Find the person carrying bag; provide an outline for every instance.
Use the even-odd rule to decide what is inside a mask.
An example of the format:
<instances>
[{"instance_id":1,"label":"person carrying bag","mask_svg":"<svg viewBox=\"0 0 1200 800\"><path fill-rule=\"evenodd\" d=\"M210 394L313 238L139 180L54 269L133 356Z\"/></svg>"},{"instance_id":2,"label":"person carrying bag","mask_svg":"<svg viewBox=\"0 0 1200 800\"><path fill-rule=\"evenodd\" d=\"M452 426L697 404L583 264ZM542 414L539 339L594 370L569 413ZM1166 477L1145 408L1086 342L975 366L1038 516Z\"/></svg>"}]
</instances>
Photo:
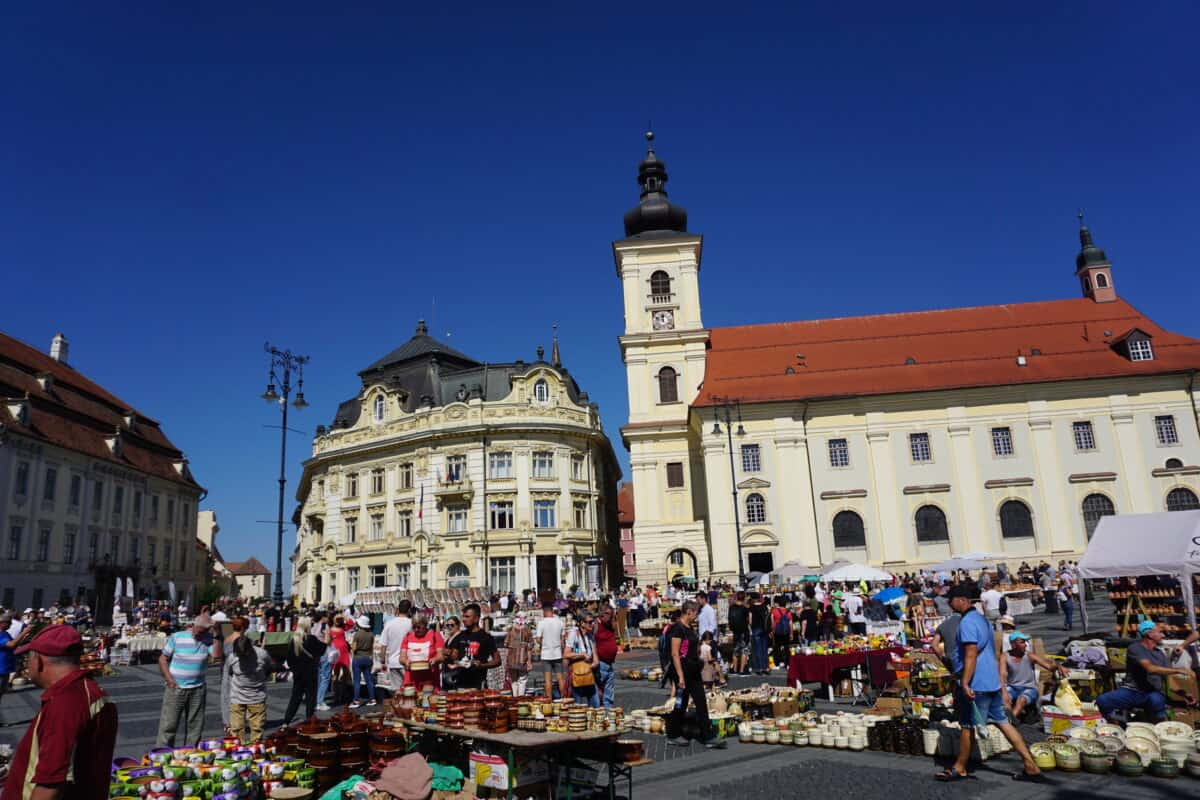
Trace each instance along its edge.
<instances>
[{"instance_id":1,"label":"person carrying bag","mask_svg":"<svg viewBox=\"0 0 1200 800\"><path fill-rule=\"evenodd\" d=\"M597 690L594 670L599 667L599 662L595 649L595 642L593 637L594 619L590 614L585 613L580 619L577 628L571 632L566 641L566 647L569 652L565 652L563 658L567 665L573 697L577 704L589 707L599 707L600 696Z\"/></svg>"}]
</instances>

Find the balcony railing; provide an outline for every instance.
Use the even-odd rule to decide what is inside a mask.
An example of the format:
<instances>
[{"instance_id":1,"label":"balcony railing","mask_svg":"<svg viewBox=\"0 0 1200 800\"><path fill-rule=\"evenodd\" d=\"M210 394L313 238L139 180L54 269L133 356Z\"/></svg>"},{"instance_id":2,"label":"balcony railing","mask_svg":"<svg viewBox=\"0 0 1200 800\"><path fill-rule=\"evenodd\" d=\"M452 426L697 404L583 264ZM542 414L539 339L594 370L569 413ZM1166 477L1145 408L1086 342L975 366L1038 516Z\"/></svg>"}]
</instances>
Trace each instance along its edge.
<instances>
[{"instance_id":1,"label":"balcony railing","mask_svg":"<svg viewBox=\"0 0 1200 800\"><path fill-rule=\"evenodd\" d=\"M668 305L673 303L673 293L668 292L666 293L651 293L649 297L651 305Z\"/></svg>"}]
</instances>

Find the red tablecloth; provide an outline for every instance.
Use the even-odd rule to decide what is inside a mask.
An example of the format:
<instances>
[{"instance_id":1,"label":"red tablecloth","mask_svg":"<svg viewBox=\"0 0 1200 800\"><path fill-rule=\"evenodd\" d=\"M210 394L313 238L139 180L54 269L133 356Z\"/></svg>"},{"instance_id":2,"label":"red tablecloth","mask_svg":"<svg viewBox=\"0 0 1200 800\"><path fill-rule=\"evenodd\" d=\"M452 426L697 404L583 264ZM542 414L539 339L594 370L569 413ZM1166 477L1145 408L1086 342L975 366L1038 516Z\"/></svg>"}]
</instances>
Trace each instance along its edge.
<instances>
[{"instance_id":1,"label":"red tablecloth","mask_svg":"<svg viewBox=\"0 0 1200 800\"><path fill-rule=\"evenodd\" d=\"M905 652L904 648L895 647L884 649L829 655L792 655L788 667L788 686L795 686L797 681L830 684L835 670L866 664L869 664L872 686L882 687L892 678L885 668L893 653L901 655Z\"/></svg>"}]
</instances>

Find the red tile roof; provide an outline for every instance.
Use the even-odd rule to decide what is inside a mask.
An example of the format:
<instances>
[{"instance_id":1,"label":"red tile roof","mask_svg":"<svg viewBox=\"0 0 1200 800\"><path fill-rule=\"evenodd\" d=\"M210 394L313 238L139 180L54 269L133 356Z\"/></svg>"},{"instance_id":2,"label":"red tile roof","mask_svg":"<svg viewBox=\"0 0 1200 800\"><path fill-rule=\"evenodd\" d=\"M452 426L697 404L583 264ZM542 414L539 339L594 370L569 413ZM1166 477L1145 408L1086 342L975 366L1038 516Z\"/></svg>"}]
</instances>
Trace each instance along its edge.
<instances>
[{"instance_id":1,"label":"red tile roof","mask_svg":"<svg viewBox=\"0 0 1200 800\"><path fill-rule=\"evenodd\" d=\"M635 520L635 515L633 485L629 482L625 482L620 484L618 492L618 516L620 524L625 525L632 525Z\"/></svg>"},{"instance_id":2,"label":"red tile roof","mask_svg":"<svg viewBox=\"0 0 1200 800\"><path fill-rule=\"evenodd\" d=\"M271 571L254 557L252 557L247 560L242 562L226 562L225 565L231 574L239 576L254 575L271 575Z\"/></svg>"},{"instance_id":3,"label":"red tile roof","mask_svg":"<svg viewBox=\"0 0 1200 800\"><path fill-rule=\"evenodd\" d=\"M174 464L184 456L162 432L158 422L138 412L131 406L72 368L19 341L0 332L0 399L29 399L29 415L23 425L4 403L0 403L0 421L10 432L52 444L166 480L200 489L187 468L181 476ZM120 454L113 454L106 441L118 428L122 429ZM48 391L42 389L37 377L41 372L50 375L53 381ZM135 418L132 429L126 428L124 415L131 412Z\"/></svg>"},{"instance_id":4,"label":"red tile roof","mask_svg":"<svg viewBox=\"0 0 1200 800\"><path fill-rule=\"evenodd\" d=\"M1124 300L1099 304L1087 298L1065 300L720 328L712 328L704 382L693 406L711 406L717 397L735 397L746 403L903 393L1113 377L1200 371L1200 341L1164 330ZM1112 346L1119 336L1135 327L1151 336L1154 360L1133 362ZM1017 355L1025 355L1025 366L1018 365Z\"/></svg>"}]
</instances>

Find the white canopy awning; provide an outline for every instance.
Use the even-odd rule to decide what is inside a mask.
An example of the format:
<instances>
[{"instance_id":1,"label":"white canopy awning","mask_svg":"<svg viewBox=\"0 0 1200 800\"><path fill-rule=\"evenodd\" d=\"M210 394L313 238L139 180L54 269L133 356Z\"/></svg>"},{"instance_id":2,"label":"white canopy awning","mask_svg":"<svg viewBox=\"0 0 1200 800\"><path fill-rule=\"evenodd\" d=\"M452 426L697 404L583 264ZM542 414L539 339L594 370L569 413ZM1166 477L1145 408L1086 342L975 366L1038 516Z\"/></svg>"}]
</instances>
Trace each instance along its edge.
<instances>
[{"instance_id":1,"label":"white canopy awning","mask_svg":"<svg viewBox=\"0 0 1200 800\"><path fill-rule=\"evenodd\" d=\"M1200 571L1200 510L1103 516L1077 568L1082 578L1107 578L1152 575L1178 576L1191 627L1196 625L1195 606L1192 589L1192 575Z\"/></svg>"},{"instance_id":2,"label":"white canopy awning","mask_svg":"<svg viewBox=\"0 0 1200 800\"><path fill-rule=\"evenodd\" d=\"M821 573L821 579L827 583L867 581L891 581L893 576L889 573L868 565L855 563L833 564L829 569Z\"/></svg>"},{"instance_id":3,"label":"white canopy awning","mask_svg":"<svg viewBox=\"0 0 1200 800\"><path fill-rule=\"evenodd\" d=\"M1178 575L1200 572L1200 510L1140 514L1102 516L1079 566L1080 576L1087 578L1103 578L1148 575Z\"/></svg>"}]
</instances>

